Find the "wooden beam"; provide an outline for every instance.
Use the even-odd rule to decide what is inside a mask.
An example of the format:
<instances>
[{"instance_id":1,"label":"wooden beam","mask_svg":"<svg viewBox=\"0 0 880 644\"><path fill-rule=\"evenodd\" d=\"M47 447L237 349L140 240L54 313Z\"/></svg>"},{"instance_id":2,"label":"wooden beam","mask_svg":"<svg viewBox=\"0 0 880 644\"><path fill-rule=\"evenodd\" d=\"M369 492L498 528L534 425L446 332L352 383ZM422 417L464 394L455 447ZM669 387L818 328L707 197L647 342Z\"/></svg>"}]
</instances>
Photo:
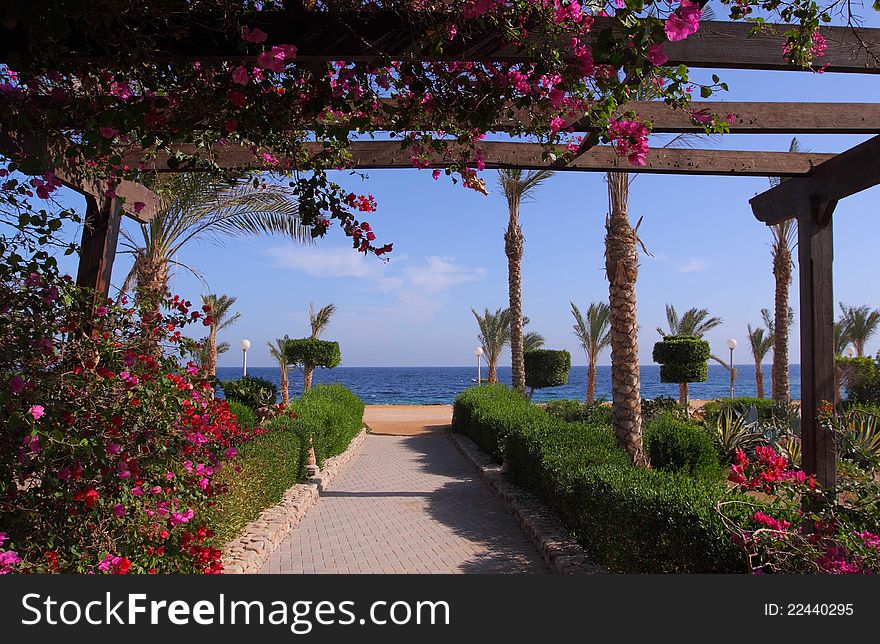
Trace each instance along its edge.
<instances>
[{"instance_id":1,"label":"wooden beam","mask_svg":"<svg viewBox=\"0 0 880 644\"><path fill-rule=\"evenodd\" d=\"M820 426L818 419L821 407L826 403L834 404L837 391L835 381L833 274L833 238L832 215L837 201L824 202L813 198L801 200L796 206L798 218L798 247L800 292L801 392L801 416L802 468L809 475L816 475L818 482L828 490L836 486L836 448L834 435Z\"/></svg>"},{"instance_id":2,"label":"wooden beam","mask_svg":"<svg viewBox=\"0 0 880 644\"><path fill-rule=\"evenodd\" d=\"M117 247L121 218L121 203L118 198L95 197L91 194L86 194L86 214L82 236L80 259L76 282L79 286L90 289L94 292L94 306L102 305L108 297L113 264Z\"/></svg>"},{"instance_id":3,"label":"wooden beam","mask_svg":"<svg viewBox=\"0 0 880 644\"><path fill-rule=\"evenodd\" d=\"M89 195L101 200L105 191L101 187L74 175L67 169L55 165L51 160L63 157L63 150L50 151L44 141L35 136L20 136L16 133L0 130L0 154L10 159L25 158L37 173L51 172L60 180L63 185L87 197L87 209ZM117 187L115 191L129 206L123 213L141 223L148 223L156 213L161 205L159 196L153 191L143 185L124 180ZM138 213L133 209L136 202L144 203L144 207Z\"/></svg>"},{"instance_id":4,"label":"wooden beam","mask_svg":"<svg viewBox=\"0 0 880 644\"><path fill-rule=\"evenodd\" d=\"M374 62L383 58L400 59L412 56L424 60L456 60L490 62L521 62L529 59L525 49L504 43L497 32L475 33L464 42L448 43L442 54L420 50L418 35L413 35L413 26L395 13L376 11L362 17L331 15L324 12L310 12L306 15L264 11L247 22L252 26L258 26L269 35L268 44L294 43L298 49L297 60L308 63L340 60ZM683 41L667 43L666 50L672 64L684 63L693 67L792 70L783 57L784 32L793 26L784 24L768 25L764 33L751 36L752 25L744 22L703 21L697 34ZM215 16L183 15L176 33L157 32L154 24L125 24L141 38L155 38L154 61L184 58L211 61L251 60L253 56L242 53L240 34L229 32L226 25ZM880 30L867 28L820 27L829 47L821 61L829 72L880 73ZM59 56L73 63L91 63L117 55L95 33L85 30L72 30L66 41L52 43ZM0 61L8 63L12 55L27 56L39 43L30 43L30 25L15 25L12 30L0 25ZM612 18L598 18L591 33L596 35L616 25ZM539 36L530 32L526 44L534 44Z\"/></svg>"},{"instance_id":5,"label":"wooden beam","mask_svg":"<svg viewBox=\"0 0 880 644\"><path fill-rule=\"evenodd\" d=\"M876 136L830 159L814 169L808 176L789 180L754 197L750 201L753 212L757 219L769 225L773 225L796 216L795 207L805 199L815 198L822 202L838 201L846 197L874 186L880 183L880 136Z\"/></svg>"},{"instance_id":6,"label":"wooden beam","mask_svg":"<svg viewBox=\"0 0 880 644\"><path fill-rule=\"evenodd\" d=\"M614 171L661 174L728 175L753 176L805 176L816 166L830 159L834 155L810 153L762 152L668 148L651 150L647 158L647 165L640 167L631 165L627 159L620 157L611 146L599 146L566 163L544 159L544 147L536 143L506 142L485 142L480 143L487 168L553 169L567 171L605 172ZM351 169L412 169L411 153L395 141L360 141L348 147L352 155ZM214 147L209 154L222 169L270 170L274 168L255 156L247 147L229 145ZM123 163L134 165L142 161L148 170L167 172L194 169L190 167L168 167L169 155L161 152L152 157L139 151L133 151L124 156ZM318 144L307 142L304 146L310 157L319 154L323 148ZM432 160L432 166L441 168L450 164L435 156ZM192 146L181 146L178 150L186 154L194 154L197 150ZM557 146L556 153L561 157L567 150L562 146ZM208 152L201 152L202 158L207 158Z\"/></svg>"}]
</instances>

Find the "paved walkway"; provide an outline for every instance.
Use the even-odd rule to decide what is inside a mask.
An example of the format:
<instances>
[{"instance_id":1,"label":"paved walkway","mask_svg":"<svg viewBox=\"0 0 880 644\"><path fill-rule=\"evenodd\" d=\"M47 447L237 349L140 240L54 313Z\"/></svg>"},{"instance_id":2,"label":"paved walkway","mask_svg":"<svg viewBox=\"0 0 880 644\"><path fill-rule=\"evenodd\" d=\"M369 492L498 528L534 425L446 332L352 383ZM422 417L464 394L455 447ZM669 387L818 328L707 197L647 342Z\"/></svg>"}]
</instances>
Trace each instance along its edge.
<instances>
[{"instance_id":1,"label":"paved walkway","mask_svg":"<svg viewBox=\"0 0 880 644\"><path fill-rule=\"evenodd\" d=\"M541 556L505 509L441 431L404 436L368 435L359 452L334 479L331 486L277 550L264 567L262 573L498 573L547 572Z\"/></svg>"}]
</instances>

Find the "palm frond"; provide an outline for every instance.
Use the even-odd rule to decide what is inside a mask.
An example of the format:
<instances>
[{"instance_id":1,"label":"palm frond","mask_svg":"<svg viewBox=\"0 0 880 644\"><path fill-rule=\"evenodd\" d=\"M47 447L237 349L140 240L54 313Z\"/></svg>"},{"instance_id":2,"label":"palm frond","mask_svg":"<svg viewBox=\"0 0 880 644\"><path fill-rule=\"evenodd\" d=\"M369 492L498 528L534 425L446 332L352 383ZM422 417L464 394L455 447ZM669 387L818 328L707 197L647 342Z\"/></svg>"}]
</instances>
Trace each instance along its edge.
<instances>
[{"instance_id":1,"label":"palm frond","mask_svg":"<svg viewBox=\"0 0 880 644\"><path fill-rule=\"evenodd\" d=\"M310 318L311 338L317 338L322 333L329 324L330 320L337 310L334 304L329 304L316 311L313 303L310 302Z\"/></svg>"}]
</instances>

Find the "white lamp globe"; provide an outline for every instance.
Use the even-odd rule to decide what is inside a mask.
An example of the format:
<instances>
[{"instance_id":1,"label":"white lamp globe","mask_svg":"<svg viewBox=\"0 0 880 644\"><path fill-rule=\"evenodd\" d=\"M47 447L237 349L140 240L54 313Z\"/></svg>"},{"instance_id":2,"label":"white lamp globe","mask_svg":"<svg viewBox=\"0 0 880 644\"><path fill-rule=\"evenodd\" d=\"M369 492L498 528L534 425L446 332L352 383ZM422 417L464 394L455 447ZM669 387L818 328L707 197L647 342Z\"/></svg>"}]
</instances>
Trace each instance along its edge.
<instances>
[{"instance_id":1,"label":"white lamp globe","mask_svg":"<svg viewBox=\"0 0 880 644\"><path fill-rule=\"evenodd\" d=\"M737 342L735 339L731 338L732 339L728 339L726 344L728 349L733 350L737 347Z\"/></svg>"},{"instance_id":2,"label":"white lamp globe","mask_svg":"<svg viewBox=\"0 0 880 644\"><path fill-rule=\"evenodd\" d=\"M853 358L856 352L855 351L854 347L852 345L848 345L846 349L846 353L847 357L852 358Z\"/></svg>"},{"instance_id":3,"label":"white lamp globe","mask_svg":"<svg viewBox=\"0 0 880 644\"><path fill-rule=\"evenodd\" d=\"M243 351L247 351L249 350L251 346L251 342L247 339L243 339L240 343L240 347Z\"/></svg>"},{"instance_id":4,"label":"white lamp globe","mask_svg":"<svg viewBox=\"0 0 880 644\"><path fill-rule=\"evenodd\" d=\"M474 351L474 355L478 357L480 357L483 355L483 351L482 347L477 347Z\"/></svg>"}]
</instances>

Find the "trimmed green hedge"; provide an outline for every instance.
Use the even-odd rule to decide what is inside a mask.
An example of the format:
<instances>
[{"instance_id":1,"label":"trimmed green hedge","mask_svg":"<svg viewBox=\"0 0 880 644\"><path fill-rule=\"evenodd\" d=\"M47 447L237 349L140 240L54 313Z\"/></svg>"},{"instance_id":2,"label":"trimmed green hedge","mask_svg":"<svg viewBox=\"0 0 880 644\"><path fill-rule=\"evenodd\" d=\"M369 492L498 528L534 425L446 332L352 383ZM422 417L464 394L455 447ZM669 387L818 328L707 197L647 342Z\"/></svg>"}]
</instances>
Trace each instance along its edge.
<instances>
[{"instance_id":1,"label":"trimmed green hedge","mask_svg":"<svg viewBox=\"0 0 880 644\"><path fill-rule=\"evenodd\" d=\"M235 401L229 401L229 406L231 413L235 415L239 426L243 429L249 429L257 426L256 416L253 410L245 404Z\"/></svg>"},{"instance_id":2,"label":"trimmed green hedge","mask_svg":"<svg viewBox=\"0 0 880 644\"><path fill-rule=\"evenodd\" d=\"M710 356L710 348L708 342L692 336L668 336L654 345L652 355L654 361L661 364L660 375L661 382L672 383L680 383L703 382L708 380L708 366L707 362Z\"/></svg>"},{"instance_id":3,"label":"trimmed green hedge","mask_svg":"<svg viewBox=\"0 0 880 644\"><path fill-rule=\"evenodd\" d=\"M340 347L338 342L322 340L315 338L304 338L302 339L287 339L285 346L285 356L290 364L312 367L333 368L339 365L341 361Z\"/></svg>"},{"instance_id":4,"label":"trimmed green hedge","mask_svg":"<svg viewBox=\"0 0 880 644\"><path fill-rule=\"evenodd\" d=\"M678 473L634 468L623 450L618 448L609 427L563 422L542 411L505 386L498 385L468 389L454 401L453 429L465 433L496 457L503 452L516 483L538 495L567 525L596 560L619 572L682 572L695 573L746 572L745 558L726 532L715 509L726 487L716 479L695 478Z\"/></svg>"},{"instance_id":5,"label":"trimmed green hedge","mask_svg":"<svg viewBox=\"0 0 880 644\"><path fill-rule=\"evenodd\" d=\"M564 350L537 349L524 352L525 383L528 388L543 388L560 386L567 384L571 365L571 356L569 352Z\"/></svg>"},{"instance_id":6,"label":"trimmed green hedge","mask_svg":"<svg viewBox=\"0 0 880 644\"><path fill-rule=\"evenodd\" d=\"M545 412L566 422L580 422L590 424L597 424L610 425L612 421L612 409L610 405L600 400L589 403L584 403L577 400L563 399L564 400L548 401L544 407Z\"/></svg>"},{"instance_id":7,"label":"trimmed green hedge","mask_svg":"<svg viewBox=\"0 0 880 644\"><path fill-rule=\"evenodd\" d=\"M218 505L214 508L210 521L218 545L236 537L245 525L256 518L262 510L279 502L285 491L293 485L306 479L309 448L309 435L313 436L316 455L319 465L327 459L344 451L363 426L364 404L358 397L341 385L319 385L308 391L291 406L298 416L294 419L287 415L276 416L265 425L268 432L257 436L238 447L238 454L232 465L224 468L217 475L216 483L226 489L226 493L218 497Z\"/></svg>"},{"instance_id":8,"label":"trimmed green hedge","mask_svg":"<svg viewBox=\"0 0 880 644\"><path fill-rule=\"evenodd\" d=\"M669 412L658 416L645 425L644 440L646 451L652 466L660 470L675 471L691 476L712 479L720 479L723 473L713 439L702 426L678 419Z\"/></svg>"}]
</instances>

